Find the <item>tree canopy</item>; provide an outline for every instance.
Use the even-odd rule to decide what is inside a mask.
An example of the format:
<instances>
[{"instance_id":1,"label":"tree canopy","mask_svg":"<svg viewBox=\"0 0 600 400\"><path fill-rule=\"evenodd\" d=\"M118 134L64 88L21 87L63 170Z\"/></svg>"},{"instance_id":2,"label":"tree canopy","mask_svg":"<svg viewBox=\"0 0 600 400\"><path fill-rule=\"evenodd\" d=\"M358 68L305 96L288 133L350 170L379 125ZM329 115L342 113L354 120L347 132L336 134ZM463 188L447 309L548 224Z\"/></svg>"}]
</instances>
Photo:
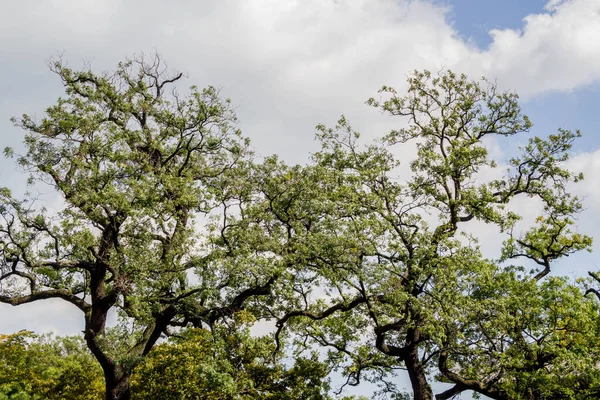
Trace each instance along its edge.
<instances>
[{"instance_id":1,"label":"tree canopy","mask_svg":"<svg viewBox=\"0 0 600 400\"><path fill-rule=\"evenodd\" d=\"M74 71L59 60L51 67L62 81L66 92L39 122L26 115L13 121L26 131L24 153L17 156L18 164L30 174L30 184L46 184L56 190L62 201L60 209L44 210L32 198L15 199L7 188L0 192L0 234L2 267L0 301L16 305L52 298L60 298L76 306L84 315L86 344L103 369L106 380L107 399L126 399L130 397L129 378L133 369L171 326L210 325L242 309L249 298L264 294L274 278L268 269L254 270L222 261L222 249L213 246L199 228L217 208L219 214L237 201L230 185L241 184L236 190L243 190L243 175L250 155L247 141L234 126L236 118L228 100L221 99L216 88L199 89L192 87L184 97L172 86L184 76L180 73L170 74L158 56L149 60L142 58L120 63L114 72L99 75L89 71ZM104 331L109 310L118 310L124 325L123 336L107 339Z\"/></svg>"},{"instance_id":2,"label":"tree canopy","mask_svg":"<svg viewBox=\"0 0 600 400\"><path fill-rule=\"evenodd\" d=\"M554 261L580 250L590 249L592 239L570 228L582 207L580 200L568 192L568 185L584 178L564 168L571 146L580 133L561 130L545 139L532 137L519 155L505 162L490 159L485 140L526 134L532 123L521 113L516 94L500 92L494 83L473 81L445 70L436 76L428 72L416 72L408 79L408 94L400 97L393 88L383 87L380 100L371 99L367 102L387 114L404 117L407 125L364 147L344 117L335 128L318 127L323 148L297 178L291 178L288 191L273 214L293 232L301 258L279 254L302 267L304 281L296 277L299 295L284 296L273 314L277 316L278 334L288 328L306 343L328 347L331 364L344 372L352 386L364 379L380 382L400 370L407 370L415 399L434 399L430 382L437 380L455 385L435 398L445 400L468 389L495 399L579 397L598 395L597 371L598 303L584 294L583 286L549 274ZM469 230L469 225L478 221L495 226L504 239L497 260L483 256L477 239ZM522 198L534 198L542 205L534 225L520 232L516 226L521 217L512 206ZM402 162L396 146L416 145L417 156L409 165L410 176L400 176ZM384 392L397 392L392 382L381 385ZM500 165L507 169L503 175L493 172Z\"/></svg>"},{"instance_id":3,"label":"tree canopy","mask_svg":"<svg viewBox=\"0 0 600 400\"><path fill-rule=\"evenodd\" d=\"M193 328L185 331L168 342L158 344L134 371L131 378L132 399L158 398L165 399L299 399L322 400L330 399L328 393L329 385L327 366L314 358L299 358L285 366L281 355L273 357L272 348L275 344L266 337L254 338L249 334L248 324L242 324L238 316L235 327L218 326L215 332ZM80 337L39 336L27 331L22 331L15 334L0 336L0 399L21 400L49 399L64 400L97 400L104 397L104 380L102 371Z\"/></svg>"},{"instance_id":4,"label":"tree canopy","mask_svg":"<svg viewBox=\"0 0 600 400\"><path fill-rule=\"evenodd\" d=\"M46 211L30 196L17 200L6 187L0 191L0 302L16 305L58 297L80 309L85 321L83 340L103 372L106 399L160 398L329 398L331 372L345 379L335 390L366 381L378 383L382 397L446 400L468 390L495 399L590 398L600 396L599 366L600 294L592 284L599 276L573 281L552 272L555 261L591 247L591 238L573 228L583 204L568 188L584 178L566 167L572 145L581 133L561 129L545 138L530 136L531 121L521 112L517 94L500 91L495 83L443 71L437 74L415 71L409 78L406 96L387 86L366 103L389 115L401 118L401 127L365 144L343 116L333 129L319 124L317 137L322 146L305 165L290 166L276 156L256 160L238 128L232 104L211 87L181 96L174 86L184 75L169 72L159 58L123 61L112 74L72 70L59 60L51 68L62 80L66 92L39 122L26 115L13 121L26 131L24 153L16 156L20 166L30 174L29 184L51 186L61 198L60 206ZM524 137L520 153L508 160L491 158L488 148L490 141ZM483 254L474 226L483 223L496 228L500 237L496 255ZM256 338L247 331L254 320L275 323L275 333ZM27 347L19 335L2 339L13 349L7 359L20 360ZM526 198L540 205L530 227L517 206ZM14 390L27 392L19 367L15 367ZM107 330L107 317L112 310L119 314L119 326ZM434 394L432 382L450 383L449 389ZM416 158L406 161L402 147L416 148ZM405 392L398 377L407 374L412 395ZM59 362L71 362L68 353Z\"/></svg>"},{"instance_id":5,"label":"tree canopy","mask_svg":"<svg viewBox=\"0 0 600 400\"><path fill-rule=\"evenodd\" d=\"M62 337L38 336L28 331L21 331L15 334L5 335L0 335L0 400L57 400L72 399L93 400L102 399L104 383L101 368L95 361L92 355L88 352L82 339L78 337Z\"/></svg>"}]
</instances>

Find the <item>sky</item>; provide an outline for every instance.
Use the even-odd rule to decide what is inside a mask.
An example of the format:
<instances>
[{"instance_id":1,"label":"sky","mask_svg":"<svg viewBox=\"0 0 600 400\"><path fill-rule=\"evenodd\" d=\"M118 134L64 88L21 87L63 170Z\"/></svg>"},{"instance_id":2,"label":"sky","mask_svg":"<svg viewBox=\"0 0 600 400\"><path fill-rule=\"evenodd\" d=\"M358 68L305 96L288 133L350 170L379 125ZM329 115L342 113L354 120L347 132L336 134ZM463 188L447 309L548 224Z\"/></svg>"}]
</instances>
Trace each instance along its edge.
<instances>
[{"instance_id":1,"label":"sky","mask_svg":"<svg viewBox=\"0 0 600 400\"><path fill-rule=\"evenodd\" d=\"M24 133L10 124L10 117L26 113L38 116L62 94L59 80L46 68L48 59L61 55L74 69L89 64L97 71L109 70L126 57L141 53L159 52L172 69L186 73L186 85L215 86L236 105L242 130L260 155L278 154L289 163L302 163L317 146L314 136L317 123L332 125L343 113L367 141L402 123L363 104L384 84L393 86L402 94L407 76L413 69L450 69L477 78L483 76L497 80L500 89L515 91L521 96L521 105L534 124L531 135L545 136L561 128L582 130L583 138L575 144L570 167L585 174L587 179L572 190L584 198L585 210L578 221L577 230L600 238L600 106L600 0L251 0L181 0L168 3L156 0L5 0L0 21L0 147L11 146L18 150ZM76 335L83 327L82 317L71 306L56 300L13 308L0 304L0 332L13 332L20 329ZM599 247L596 243L593 253L573 256L558 265L558 273L577 277L592 269L600 269ZM16 169L12 160L0 159L0 186L7 186L18 192L24 190L24 178ZM513 154L524 141L510 140L497 143L495 148L501 158ZM495 233L483 226L475 232L483 242L493 243ZM527 212L534 204L524 203L519 206Z\"/></svg>"}]
</instances>

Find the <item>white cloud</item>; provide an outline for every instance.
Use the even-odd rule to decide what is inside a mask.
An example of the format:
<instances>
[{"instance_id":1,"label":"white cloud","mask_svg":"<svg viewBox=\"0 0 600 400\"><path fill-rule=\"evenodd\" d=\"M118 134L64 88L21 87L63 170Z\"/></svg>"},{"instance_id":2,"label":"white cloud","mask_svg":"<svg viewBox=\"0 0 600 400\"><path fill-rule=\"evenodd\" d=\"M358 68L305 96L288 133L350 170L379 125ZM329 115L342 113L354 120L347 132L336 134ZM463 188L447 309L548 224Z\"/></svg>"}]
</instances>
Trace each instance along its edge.
<instances>
[{"instance_id":1,"label":"white cloud","mask_svg":"<svg viewBox=\"0 0 600 400\"><path fill-rule=\"evenodd\" d=\"M498 77L502 85L529 96L549 90L570 90L594 82L600 75L600 48L594 45L600 38L599 2L592 0L550 2L548 12L526 17L522 31L492 30L493 42L488 50L483 51L462 40L446 19L447 8L424 1L366 0L289 0L285 1L259 0L249 2L225 1L184 1L168 4L157 1L142 2L110 0L104 2L56 1L14 2L0 18L0 53L10 74L22 78L12 95L10 101L28 109L39 109L53 100L57 92L43 91L31 96L35 83L53 79L45 71L44 60L62 50L75 67L81 59L94 60L94 68L107 69L119 60L140 50L162 52L173 67L186 71L194 83L218 85L238 104L243 127L262 153L278 152L295 161L302 160L307 151L316 148L311 139L314 125L319 122L332 122L343 112L362 130L369 133L398 121L382 120L376 113L365 108L363 102L383 84L392 84L402 90L406 74L415 69L428 68L434 70L444 67L466 72L474 76Z\"/></svg>"},{"instance_id":2,"label":"white cloud","mask_svg":"<svg viewBox=\"0 0 600 400\"><path fill-rule=\"evenodd\" d=\"M585 178L583 182L572 185L571 191L581 199L585 208L577 220L577 228L583 233L590 235L595 239L594 244L594 252L590 255L585 255L585 268L596 270L600 269L600 263L597 262L597 255L600 250L600 181L598 178L600 175L600 149L593 152L587 152L578 154L568 161L567 167L577 173L582 172Z\"/></svg>"},{"instance_id":3,"label":"white cloud","mask_svg":"<svg viewBox=\"0 0 600 400\"><path fill-rule=\"evenodd\" d=\"M0 304L0 314L2 317L0 325L0 333L12 333L23 329L34 331L38 333L47 332L51 332L63 335L75 335L80 333L84 328L84 324L83 317L74 306L59 299L52 299L43 302L26 304L14 307L6 304Z\"/></svg>"},{"instance_id":4,"label":"white cloud","mask_svg":"<svg viewBox=\"0 0 600 400\"><path fill-rule=\"evenodd\" d=\"M554 90L568 91L596 82L600 77L600 47L596 46L600 39L600 3L596 0L552 0L546 6L548 12L526 16L524 26L519 30L507 29L490 31L493 41L488 50L475 55L475 68L479 64L486 75L499 77L504 84L515 89L524 96L531 96L544 92Z\"/></svg>"},{"instance_id":5,"label":"white cloud","mask_svg":"<svg viewBox=\"0 0 600 400\"><path fill-rule=\"evenodd\" d=\"M573 186L573 190L576 194L585 199L587 206L600 210L600 181L598 178L600 175L600 149L593 152L583 152L574 156L568 161L567 166L574 171L579 173L580 172L584 174L584 182Z\"/></svg>"}]
</instances>

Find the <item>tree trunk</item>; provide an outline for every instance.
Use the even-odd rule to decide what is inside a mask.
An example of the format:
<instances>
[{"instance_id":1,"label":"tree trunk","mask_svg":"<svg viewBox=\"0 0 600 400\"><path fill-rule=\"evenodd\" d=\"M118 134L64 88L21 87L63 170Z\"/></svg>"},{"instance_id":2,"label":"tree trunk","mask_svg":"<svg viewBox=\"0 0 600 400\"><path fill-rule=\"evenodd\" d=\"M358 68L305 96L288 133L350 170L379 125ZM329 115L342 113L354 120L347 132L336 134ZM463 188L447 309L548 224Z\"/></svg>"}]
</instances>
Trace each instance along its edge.
<instances>
[{"instance_id":1,"label":"tree trunk","mask_svg":"<svg viewBox=\"0 0 600 400\"><path fill-rule=\"evenodd\" d=\"M112 376L108 377L105 373L105 387L106 391L105 400L131 400L130 379L130 374L121 373L119 378Z\"/></svg>"},{"instance_id":2,"label":"tree trunk","mask_svg":"<svg viewBox=\"0 0 600 400\"><path fill-rule=\"evenodd\" d=\"M411 383L413 391L414 400L434 400L434 394L427 380L424 367L420 362L418 352L418 347L413 345L412 347L407 353L403 360L407 369Z\"/></svg>"}]
</instances>

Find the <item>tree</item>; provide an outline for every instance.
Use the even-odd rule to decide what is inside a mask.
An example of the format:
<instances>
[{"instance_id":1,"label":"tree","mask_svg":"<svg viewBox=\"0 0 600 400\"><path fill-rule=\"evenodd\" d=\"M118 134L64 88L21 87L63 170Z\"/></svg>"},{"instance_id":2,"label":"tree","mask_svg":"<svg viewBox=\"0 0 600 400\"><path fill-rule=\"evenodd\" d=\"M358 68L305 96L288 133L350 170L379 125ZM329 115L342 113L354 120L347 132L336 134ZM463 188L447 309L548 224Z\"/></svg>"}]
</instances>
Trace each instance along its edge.
<instances>
[{"instance_id":1,"label":"tree","mask_svg":"<svg viewBox=\"0 0 600 400\"><path fill-rule=\"evenodd\" d=\"M57 400L72 399L95 400L103 398L103 388L104 384L101 369L87 350L81 338L75 337L58 337L39 336L27 331L22 331L11 335L0 335L0 399L15 400Z\"/></svg>"},{"instance_id":2,"label":"tree","mask_svg":"<svg viewBox=\"0 0 600 400\"><path fill-rule=\"evenodd\" d=\"M539 283L534 280L523 281L512 275L498 276L495 288L488 284L482 293L483 286L471 295L484 304L464 314L468 328L459 333L456 324L445 328L450 333L445 341L446 345L439 358L439 368L444 378L462 388L475 390L495 399L582 399L598 397L600 393L599 366L597 362L600 350L597 340L599 332L598 303L585 299L581 288L567 282L565 278L551 277Z\"/></svg>"},{"instance_id":3,"label":"tree","mask_svg":"<svg viewBox=\"0 0 600 400\"><path fill-rule=\"evenodd\" d=\"M597 336L599 327L598 298L584 295L584 288L549 274L554 260L591 247L591 239L570 229L582 203L568 192L567 184L583 179L563 167L578 132L560 130L546 139L531 138L519 156L509 160L505 176L487 180L483 174L498 168L485 147L487 139L525 134L532 125L520 110L516 94L499 92L494 83L472 81L449 72L415 72L409 79L408 95L400 98L392 88L382 88L383 99L368 101L383 112L407 118L409 125L364 148L344 117L334 129L318 126L322 148L307 166L289 166L272 156L257 164L235 124L235 115L228 100L222 100L214 88L195 89L184 98L173 88L183 75L169 74L157 56L149 62L141 58L119 64L113 74L74 71L59 61L51 65L64 84L65 94L38 122L26 115L13 121L26 131L25 153L17 157L32 185L47 185L56 191L63 203L48 212L29 195L17 200L6 187L0 190L0 302L16 305L58 297L74 305L84 315L86 345L103 370L106 399L131 399L131 376L140 368L134 382L141 391L164 378L152 368L168 368L172 361L187 361L178 351L195 352L203 362L201 388L215 378L225 394L259 387L274 398L323 395L315 380L331 367L347 377L346 384L355 385L365 379L382 382L382 390L398 398L406 397L390 379L401 370L407 371L415 399L433 399L432 378L455 385L434 397L445 400L468 389L498 399L597 395ZM266 342L249 338L234 322L243 314L276 321L274 353L279 352L285 334L297 340L299 354L320 345L328 349L328 368L309 357L289 369L265 361ZM499 260L484 257L468 228L477 220L497 227L505 237ZM528 231L518 233L519 215L509 208L518 198L534 198L542 205L541 214ZM413 142L418 154L404 179L396 146ZM159 339L193 326L186 341L172 342L151 355ZM256 345L250 353L227 354L235 343ZM110 311L119 313L119 325L107 330L106 323ZM558 375L569 381L571 393L551 383ZM240 355L241 369L232 369L232 359ZM181 372L190 370L186 363L172 367ZM267 364L263 371L256 367L257 359Z\"/></svg>"},{"instance_id":4,"label":"tree","mask_svg":"<svg viewBox=\"0 0 600 400\"><path fill-rule=\"evenodd\" d=\"M69 302L82 312L85 324L84 335L85 343L102 368L106 383L106 399L130 399L130 377L133 370L171 326L209 327L245 308L251 298L267 294L278 273L267 267L254 269L222 261L222 252L228 250L225 228L219 226L219 216L239 202L235 198L246 189L245 176L250 157L248 142L235 127L236 118L229 101L221 99L216 88L199 89L192 87L188 96L182 97L173 86L184 77L181 73L170 74L157 55L150 60L142 57L119 64L113 73L96 74L89 70L74 71L59 60L50 65L64 85L65 93L39 122L26 115L13 122L26 131L25 152L17 157L19 165L30 174L29 184L53 188L62 201L59 207L45 211L30 194L19 201L6 187L0 191L0 285L0 301L14 306L56 297ZM110 311L117 310L121 327L108 336L106 322ZM211 228L201 229L199 224L213 217ZM205 235L211 229L219 245ZM234 249L239 258L249 249ZM11 157L15 151L6 148L6 154Z\"/></svg>"},{"instance_id":5,"label":"tree","mask_svg":"<svg viewBox=\"0 0 600 400\"><path fill-rule=\"evenodd\" d=\"M253 322L253 317L246 321L246 328L219 326L213 332L203 329L194 329L188 330L168 343L157 346L135 371L132 380L133 399L145 399L153 397L164 399L269 399L273 400L298 399L316 400L329 398L328 369L314 357L308 358L298 357L290 368L281 363L281 356L273 356L274 345L270 337L266 336L255 338L250 335L248 322Z\"/></svg>"},{"instance_id":6,"label":"tree","mask_svg":"<svg viewBox=\"0 0 600 400\"><path fill-rule=\"evenodd\" d=\"M598 333L598 304L584 296L580 287L549 275L553 261L591 247L591 239L570 229L582 203L567 191L567 184L583 179L564 168L568 152L580 132L561 130L545 139L531 138L518 157L510 159L503 177L487 180L482 172L493 173L498 163L489 157L485 140L498 137L513 137L527 132L532 124L520 111L517 94L500 92L494 83L473 81L445 70L436 76L427 72L415 72L408 80L408 95L400 98L393 88L383 87L381 100L370 99L368 103L391 115L406 117L408 124L367 147L360 147L357 134L343 117L336 128L318 127L323 148L301 173L292 174L287 189L282 190L271 212L297 237L294 255L279 253L300 271L294 279L295 292L281 293L276 306L268 308L277 319L278 336L289 330L307 342L329 348L330 361L349 378L346 384L357 384L363 379L379 380L406 369L415 399L434 399L430 379L454 383L454 387L434 397L444 400L469 389L494 398L549 398L560 393L546 385L559 374L569 381L581 383L580 396L585 397L584 381L599 372L596 362L582 356L598 353L598 344L591 339ZM468 226L477 221L496 226L505 237L499 260L485 258ZM530 197L541 203L541 215L530 229L520 235L515 227L521 217L509 207L519 199ZM413 142L418 154L410 164L410 176L403 177L396 145ZM384 384L383 391L400 393L393 383Z\"/></svg>"},{"instance_id":7,"label":"tree","mask_svg":"<svg viewBox=\"0 0 600 400\"><path fill-rule=\"evenodd\" d=\"M281 355L273 357L274 342L268 337L252 337L249 332L249 325L253 320L251 314L242 312L237 314L231 326L215 326L213 331L193 328L182 331L168 341L157 345L133 372L131 379L132 399L156 398L167 399L329 399L328 370L325 365L314 358L298 357L291 366L283 365ZM96 400L104 397L104 380L102 371L80 337L61 337L36 335L31 332L22 331L15 334L0 336L0 398L8 400L78 400Z\"/></svg>"}]
</instances>

